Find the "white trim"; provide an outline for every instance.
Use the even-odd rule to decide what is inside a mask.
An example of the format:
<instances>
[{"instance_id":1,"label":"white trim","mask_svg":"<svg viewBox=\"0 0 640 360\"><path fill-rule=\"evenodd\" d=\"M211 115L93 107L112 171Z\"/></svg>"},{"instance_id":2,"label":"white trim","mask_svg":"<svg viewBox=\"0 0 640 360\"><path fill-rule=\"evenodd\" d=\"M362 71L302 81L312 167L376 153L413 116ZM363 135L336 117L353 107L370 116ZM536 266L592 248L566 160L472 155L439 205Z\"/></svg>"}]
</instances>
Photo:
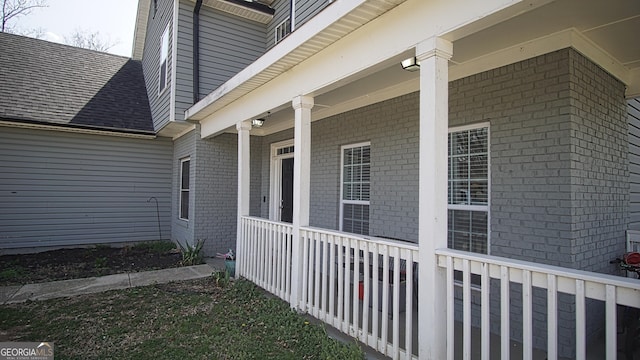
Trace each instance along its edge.
<instances>
[{"instance_id":1,"label":"white trim","mask_svg":"<svg viewBox=\"0 0 640 360\"><path fill-rule=\"evenodd\" d=\"M485 128L487 129L487 205L450 204L447 200L447 211L452 210L458 210L482 212L487 212L487 242L486 247L487 251L487 255L489 255L491 251L491 181L491 142L490 144L491 135L490 122L483 122L448 128L448 134L459 132ZM449 176L447 176L447 193L449 190ZM448 154L448 162L447 166L450 167Z\"/></svg>"},{"instance_id":2,"label":"white trim","mask_svg":"<svg viewBox=\"0 0 640 360\"><path fill-rule=\"evenodd\" d=\"M179 160L180 165L178 186L179 186L178 217L179 220L188 221L191 211L190 201L191 195L190 189L191 185L191 174L190 155ZM190 186L185 190L183 187L183 166L185 162L189 162L189 182L188 186ZM182 218L182 196L185 191L188 193L187 208L187 218Z\"/></svg>"},{"instance_id":3,"label":"white trim","mask_svg":"<svg viewBox=\"0 0 640 360\"><path fill-rule=\"evenodd\" d=\"M174 0L173 16L169 23L173 25L172 32L171 51L170 49L171 59L171 71L170 94L170 111L169 118L170 122L175 121L176 105L176 97L177 69L177 53L178 33L179 25L178 27L179 15L179 0Z\"/></svg>"},{"instance_id":4,"label":"white trim","mask_svg":"<svg viewBox=\"0 0 640 360\"><path fill-rule=\"evenodd\" d=\"M271 144L270 175L270 191L269 219L273 221L280 221L281 216L280 207L279 205L282 199L281 189L282 177L281 171L282 167L282 159L293 158L295 151L290 153L280 155L276 154L278 150L284 148L294 146L294 139L290 139L288 140L282 141Z\"/></svg>"},{"instance_id":5,"label":"white trim","mask_svg":"<svg viewBox=\"0 0 640 360\"><path fill-rule=\"evenodd\" d=\"M296 0L290 0L290 26L290 30L291 32L295 31L296 25Z\"/></svg>"},{"instance_id":6,"label":"white trim","mask_svg":"<svg viewBox=\"0 0 640 360\"><path fill-rule=\"evenodd\" d=\"M159 58L158 69L158 96L162 96L162 95L166 90L169 86L169 62L169 40L170 22L165 28L162 33L160 40ZM164 65L164 82L163 79L163 63Z\"/></svg>"},{"instance_id":7,"label":"white trim","mask_svg":"<svg viewBox=\"0 0 640 360\"><path fill-rule=\"evenodd\" d=\"M367 146L371 147L371 141L365 141L367 142L353 143L355 144L342 145L340 149L340 181L339 188L340 186L339 197L339 230L344 232L343 228L344 204L365 205L370 206L370 201L358 200L343 200L344 170L344 151L348 149ZM368 236L369 234L363 235Z\"/></svg>"},{"instance_id":8,"label":"white trim","mask_svg":"<svg viewBox=\"0 0 640 360\"><path fill-rule=\"evenodd\" d=\"M17 122L2 120L0 120L0 126L3 126L15 128L34 129L39 130L55 131L72 133L85 134L119 137L141 139L154 139L158 137L154 134L141 134L122 132L108 130L104 130L69 127L65 127L53 125L26 123Z\"/></svg>"}]
</instances>

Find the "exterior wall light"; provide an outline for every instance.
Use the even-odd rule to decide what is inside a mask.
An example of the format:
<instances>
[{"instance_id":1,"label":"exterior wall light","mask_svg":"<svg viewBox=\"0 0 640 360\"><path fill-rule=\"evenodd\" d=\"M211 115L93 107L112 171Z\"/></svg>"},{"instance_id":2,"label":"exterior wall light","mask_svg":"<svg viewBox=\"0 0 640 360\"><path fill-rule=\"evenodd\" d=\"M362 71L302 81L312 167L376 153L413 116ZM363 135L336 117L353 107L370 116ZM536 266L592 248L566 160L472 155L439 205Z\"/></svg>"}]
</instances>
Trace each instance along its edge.
<instances>
[{"instance_id":1,"label":"exterior wall light","mask_svg":"<svg viewBox=\"0 0 640 360\"><path fill-rule=\"evenodd\" d=\"M271 114L270 112L271 111L267 112L266 116L262 118L259 118L251 120L252 127L254 127L258 128L262 127L265 121L265 120L269 118Z\"/></svg>"},{"instance_id":2,"label":"exterior wall light","mask_svg":"<svg viewBox=\"0 0 640 360\"><path fill-rule=\"evenodd\" d=\"M411 57L401 62L401 65L404 70L411 71L411 72L418 71L420 68L420 64L416 57Z\"/></svg>"}]
</instances>

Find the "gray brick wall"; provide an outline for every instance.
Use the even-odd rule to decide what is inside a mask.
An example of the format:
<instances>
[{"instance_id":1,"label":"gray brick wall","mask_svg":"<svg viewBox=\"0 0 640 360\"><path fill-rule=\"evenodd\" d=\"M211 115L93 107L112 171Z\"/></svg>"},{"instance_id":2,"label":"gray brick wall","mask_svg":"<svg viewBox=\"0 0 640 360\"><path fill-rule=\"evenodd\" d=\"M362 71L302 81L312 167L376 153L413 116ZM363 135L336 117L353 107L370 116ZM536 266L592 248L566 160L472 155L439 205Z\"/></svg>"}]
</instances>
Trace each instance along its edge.
<instances>
[{"instance_id":1,"label":"gray brick wall","mask_svg":"<svg viewBox=\"0 0 640 360\"><path fill-rule=\"evenodd\" d=\"M237 223L237 134L224 134L208 139L201 139L199 124L195 130L175 140L174 165L172 227L172 239L183 243L195 244L198 239L206 239L203 250L204 256L213 256L230 248L235 250ZM260 204L258 200L261 196L260 185L262 181L261 164L262 158L257 155L261 150L262 139L258 137L251 137L252 160L251 187L251 215L260 216ZM190 220L186 221L178 219L180 160L188 155L191 159L190 206Z\"/></svg>"},{"instance_id":2,"label":"gray brick wall","mask_svg":"<svg viewBox=\"0 0 640 360\"><path fill-rule=\"evenodd\" d=\"M565 49L452 82L450 86L450 126L490 121L491 163L491 219L490 254L547 264L601 272L616 271L607 261L620 253L624 246L624 232L629 212L626 111L623 85L574 50ZM573 356L573 339L571 335L574 331L573 300L566 295L559 298L559 347L562 356ZM546 296L542 292L534 292L534 346L545 347ZM601 330L602 304L591 301L588 305L589 320L588 329L592 337ZM515 324L511 330L513 338L521 338L521 325ZM521 297L518 287L512 290L513 299ZM492 329L498 331L499 319L495 317ZM519 315L522 310L512 304L512 312ZM496 301L491 310L499 314Z\"/></svg>"},{"instance_id":3,"label":"gray brick wall","mask_svg":"<svg viewBox=\"0 0 640 360\"><path fill-rule=\"evenodd\" d=\"M417 218L418 162L417 152L418 140L418 99L415 93L338 115L312 124L311 163L311 198L310 221L311 226L333 229L339 229L340 153L342 145L371 141L371 168L372 174L370 216L370 233L375 236L388 237L416 242L418 225ZM261 215L268 218L269 204L269 195L270 147L273 143L293 138L293 133L290 129L264 138L262 145L262 196L267 198L261 207Z\"/></svg>"},{"instance_id":4,"label":"gray brick wall","mask_svg":"<svg viewBox=\"0 0 640 360\"><path fill-rule=\"evenodd\" d=\"M572 186L573 224L575 263L575 268L599 272L612 272L612 267L608 262L625 251L625 231L629 219L630 189L629 185L627 104L624 98L624 85L580 54L573 50L570 60L571 66L571 96L573 100L571 109L572 157L571 173L574 180Z\"/></svg>"},{"instance_id":5,"label":"gray brick wall","mask_svg":"<svg viewBox=\"0 0 640 360\"><path fill-rule=\"evenodd\" d=\"M209 139L201 139L198 126L196 146L197 162L191 164L195 166L195 177L192 183L195 189L193 198L195 205L192 220L195 228L194 239L206 239L203 249L205 255L213 256L218 252L225 252L230 248L235 249L236 240L237 188L237 135L231 134L225 134Z\"/></svg>"}]
</instances>

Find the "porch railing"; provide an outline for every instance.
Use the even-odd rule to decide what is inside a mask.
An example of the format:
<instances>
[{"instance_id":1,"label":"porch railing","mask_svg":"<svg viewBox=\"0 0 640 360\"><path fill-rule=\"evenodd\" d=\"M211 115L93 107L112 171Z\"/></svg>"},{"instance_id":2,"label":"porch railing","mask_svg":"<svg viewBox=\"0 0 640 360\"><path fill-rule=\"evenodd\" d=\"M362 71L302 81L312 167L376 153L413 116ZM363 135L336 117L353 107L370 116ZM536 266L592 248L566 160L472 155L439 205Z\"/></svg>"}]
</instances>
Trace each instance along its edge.
<instances>
[{"instance_id":1,"label":"porch railing","mask_svg":"<svg viewBox=\"0 0 640 360\"><path fill-rule=\"evenodd\" d=\"M500 352L503 359L508 358L510 349L510 328L514 322L522 322L522 339L523 359L532 359L534 323L534 305L532 299L541 293L534 289L543 289L546 297L546 314L547 359L558 359L558 296L570 296L575 309L575 359L585 359L587 346L586 334L587 302L598 302L603 303L606 319L605 324L605 359L617 359L616 335L618 327L617 315L618 305L640 308L640 282L636 279L600 274L489 256L476 255L465 252L446 249L436 250L438 258L438 265L447 272L447 340L449 358L453 358L454 348L453 333L454 325L455 301L462 295L462 319L463 335L461 347L463 359L469 359L471 352L472 300L472 287L480 292L479 310L480 314L481 354L483 359L490 359L490 334L491 290L496 290L491 285L491 280L498 281L499 291ZM510 304L522 309L522 315L518 320L510 309ZM522 294L514 299L510 291L515 283ZM479 277L479 290L472 280L473 276ZM453 287L456 283L462 286L461 294ZM573 307L564 306L563 311ZM519 300L519 304L512 303Z\"/></svg>"},{"instance_id":2,"label":"porch railing","mask_svg":"<svg viewBox=\"0 0 640 360\"><path fill-rule=\"evenodd\" d=\"M394 358L417 358L416 290L415 285L418 247L413 244L381 239L370 239L340 232L304 227L300 232L302 258L294 262L292 226L259 218L243 217L241 221L242 234L239 241L237 274L250 280L268 291L293 304L298 308L385 354ZM292 271L298 271L300 284L300 294L292 294Z\"/></svg>"},{"instance_id":3,"label":"porch railing","mask_svg":"<svg viewBox=\"0 0 640 360\"><path fill-rule=\"evenodd\" d=\"M300 229L300 257L293 258L293 229L291 225L252 217L242 217L238 247L238 264L237 273L302 310L392 358L418 358L418 339L417 326L418 316L417 291L418 245L307 227ZM471 353L480 353L482 359L489 359L497 353L491 346L498 347L501 358L509 359L515 326L522 344L522 359L533 359L534 339L546 338L546 359L559 358L559 323L570 321L574 329L575 359L585 359L587 350L587 309L600 308L605 318L605 344L603 357L616 360L619 305L640 308L640 280L625 278L439 248L435 253L439 268L447 278L445 291L447 295L447 324L431 324L447 332L447 357L452 360L455 354L463 359L471 359ZM491 344L492 331L498 334L497 344ZM294 270L299 284L294 288L292 281ZM573 312L567 321L566 311ZM291 294L297 286L299 294ZM547 317L540 319L542 312Z\"/></svg>"},{"instance_id":4,"label":"porch railing","mask_svg":"<svg viewBox=\"0 0 640 360\"><path fill-rule=\"evenodd\" d=\"M416 318L414 317L415 271L418 255L418 247L414 244L376 238L366 238L351 234L312 228L305 228L300 231L303 242L302 291L301 302L308 313L392 358L410 358L418 355L413 353L417 338Z\"/></svg>"},{"instance_id":5,"label":"porch railing","mask_svg":"<svg viewBox=\"0 0 640 360\"><path fill-rule=\"evenodd\" d=\"M237 257L237 274L248 279L273 294L288 302L291 300L292 243L292 236L293 228L290 224L266 220L261 218L243 217L240 222L243 236L239 241Z\"/></svg>"}]
</instances>

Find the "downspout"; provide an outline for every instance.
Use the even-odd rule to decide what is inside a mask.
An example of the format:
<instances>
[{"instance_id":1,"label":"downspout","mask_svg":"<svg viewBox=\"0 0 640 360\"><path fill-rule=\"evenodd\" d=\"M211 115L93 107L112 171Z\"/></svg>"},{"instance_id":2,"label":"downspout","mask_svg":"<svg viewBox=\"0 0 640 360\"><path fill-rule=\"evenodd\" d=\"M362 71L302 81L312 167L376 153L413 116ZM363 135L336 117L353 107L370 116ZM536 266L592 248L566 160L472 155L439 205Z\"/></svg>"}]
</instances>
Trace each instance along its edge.
<instances>
[{"instance_id":1,"label":"downspout","mask_svg":"<svg viewBox=\"0 0 640 360\"><path fill-rule=\"evenodd\" d=\"M195 105L199 100L199 64L200 66L199 57L199 15L202 4L202 0L197 0L193 12L193 82L193 102Z\"/></svg>"}]
</instances>

